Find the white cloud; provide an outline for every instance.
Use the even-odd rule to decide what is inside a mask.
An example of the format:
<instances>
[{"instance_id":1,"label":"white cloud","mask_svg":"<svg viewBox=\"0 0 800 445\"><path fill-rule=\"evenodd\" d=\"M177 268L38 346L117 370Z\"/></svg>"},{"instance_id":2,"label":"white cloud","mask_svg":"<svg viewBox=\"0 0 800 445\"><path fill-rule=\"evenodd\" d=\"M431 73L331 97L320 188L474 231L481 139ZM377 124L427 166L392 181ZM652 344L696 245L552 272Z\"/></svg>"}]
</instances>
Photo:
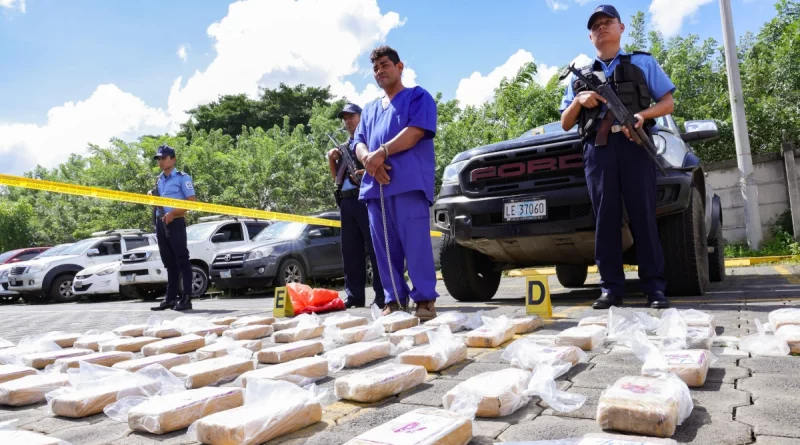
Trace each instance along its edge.
<instances>
[{"instance_id":1,"label":"white cloud","mask_svg":"<svg viewBox=\"0 0 800 445\"><path fill-rule=\"evenodd\" d=\"M178 49L177 54L180 59L184 61L184 62L188 60L188 52L187 54L188 45L186 44L181 44Z\"/></svg>"},{"instance_id":2,"label":"white cloud","mask_svg":"<svg viewBox=\"0 0 800 445\"><path fill-rule=\"evenodd\" d=\"M564 10L568 9L568 4L557 0L545 0L546 3L548 7L552 10L558 12L556 11Z\"/></svg>"},{"instance_id":3,"label":"white cloud","mask_svg":"<svg viewBox=\"0 0 800 445\"><path fill-rule=\"evenodd\" d=\"M714 0L653 0L649 8L652 18L652 22L655 29L661 32L664 36L669 37L679 34L684 20L688 18L693 18L700 7L713 1Z\"/></svg>"},{"instance_id":4,"label":"white cloud","mask_svg":"<svg viewBox=\"0 0 800 445\"><path fill-rule=\"evenodd\" d=\"M0 0L0 7L3 8L11 9L18 8L22 13L26 13L26 0Z\"/></svg>"},{"instance_id":5,"label":"white cloud","mask_svg":"<svg viewBox=\"0 0 800 445\"><path fill-rule=\"evenodd\" d=\"M122 91L113 84L99 85L88 99L78 102L69 102L49 110L46 123L42 125L9 123L0 123L0 156L15 158L15 163L5 165L2 170L9 173L19 173L24 170L29 170L38 164L48 167L53 167L64 161L73 153L85 153L88 143L104 145L113 137L129 139L150 133L163 133L168 127L170 119L163 110L149 107L140 99L133 95ZM24 155L24 159L20 159L20 154Z\"/></svg>"}]
</instances>

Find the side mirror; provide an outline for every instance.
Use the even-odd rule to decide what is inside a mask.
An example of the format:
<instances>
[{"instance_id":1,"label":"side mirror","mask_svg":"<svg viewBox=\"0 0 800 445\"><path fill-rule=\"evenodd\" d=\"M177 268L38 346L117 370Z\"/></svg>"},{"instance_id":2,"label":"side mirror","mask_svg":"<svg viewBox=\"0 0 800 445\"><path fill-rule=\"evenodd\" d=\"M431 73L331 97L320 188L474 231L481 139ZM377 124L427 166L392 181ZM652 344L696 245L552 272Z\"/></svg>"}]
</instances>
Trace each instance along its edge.
<instances>
[{"instance_id":1,"label":"side mirror","mask_svg":"<svg viewBox=\"0 0 800 445\"><path fill-rule=\"evenodd\" d=\"M87 250L87 256L90 257L99 256L100 254L100 253L99 249L95 248L94 248Z\"/></svg>"},{"instance_id":2,"label":"side mirror","mask_svg":"<svg viewBox=\"0 0 800 445\"><path fill-rule=\"evenodd\" d=\"M308 237L313 239L314 238L319 238L323 237L323 234L321 230L319 229L315 229L308 232Z\"/></svg>"},{"instance_id":3,"label":"side mirror","mask_svg":"<svg viewBox=\"0 0 800 445\"><path fill-rule=\"evenodd\" d=\"M688 143L693 142L704 142L714 140L719 138L719 131L716 123L712 120L699 120L695 121L686 121L684 125L685 133L681 135L682 140Z\"/></svg>"},{"instance_id":4,"label":"side mirror","mask_svg":"<svg viewBox=\"0 0 800 445\"><path fill-rule=\"evenodd\" d=\"M224 242L225 240L225 235L222 233L217 233L212 236L211 241L213 243L217 243Z\"/></svg>"}]
</instances>

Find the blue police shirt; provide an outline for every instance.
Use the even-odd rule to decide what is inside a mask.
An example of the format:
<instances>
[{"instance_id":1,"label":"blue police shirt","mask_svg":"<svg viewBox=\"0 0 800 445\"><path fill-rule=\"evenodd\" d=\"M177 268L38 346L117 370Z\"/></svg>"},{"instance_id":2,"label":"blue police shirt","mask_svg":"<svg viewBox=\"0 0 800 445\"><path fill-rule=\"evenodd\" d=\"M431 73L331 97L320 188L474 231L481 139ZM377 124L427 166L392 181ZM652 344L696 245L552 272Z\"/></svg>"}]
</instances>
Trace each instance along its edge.
<instances>
[{"instance_id":1,"label":"blue police shirt","mask_svg":"<svg viewBox=\"0 0 800 445\"><path fill-rule=\"evenodd\" d=\"M342 191L352 190L357 188L348 177L345 177L342 184ZM355 157L353 139L348 140L348 147Z\"/></svg>"},{"instance_id":2,"label":"blue police shirt","mask_svg":"<svg viewBox=\"0 0 800 445\"><path fill-rule=\"evenodd\" d=\"M630 62L640 68L645 75L649 92L656 102L666 94L675 91L676 87L667 75L651 55L641 54L633 54ZM626 54L621 48L610 64L606 65L603 61L598 58L595 59L602 68L607 79L611 79L616 68L620 61L618 56ZM560 110L561 114L573 101L575 96L572 86L575 76L571 73L567 87L561 102Z\"/></svg>"},{"instance_id":3,"label":"blue police shirt","mask_svg":"<svg viewBox=\"0 0 800 445\"><path fill-rule=\"evenodd\" d=\"M433 201L435 170L434 141L437 127L437 109L433 97L423 88L418 86L401 90L390 102L384 111L381 99L377 99L366 105L362 112L360 123L355 134L355 143L365 143L371 153L378 150L381 144L388 142L405 128L411 126L420 128L425 131L423 136L414 147L402 152L393 154L385 161L392 169L387 171L391 182L384 187L384 196L390 196L417 190L422 191L432 206ZM364 174L359 199L380 199L380 185L370 174Z\"/></svg>"},{"instance_id":4,"label":"blue police shirt","mask_svg":"<svg viewBox=\"0 0 800 445\"><path fill-rule=\"evenodd\" d=\"M165 176L163 172L159 175L157 186L160 197L179 199L186 199L195 195L192 179L190 175L181 172L174 168L172 172L169 176ZM164 212L169 213L174 208L168 207L164 207ZM159 210L158 215L163 217Z\"/></svg>"}]
</instances>

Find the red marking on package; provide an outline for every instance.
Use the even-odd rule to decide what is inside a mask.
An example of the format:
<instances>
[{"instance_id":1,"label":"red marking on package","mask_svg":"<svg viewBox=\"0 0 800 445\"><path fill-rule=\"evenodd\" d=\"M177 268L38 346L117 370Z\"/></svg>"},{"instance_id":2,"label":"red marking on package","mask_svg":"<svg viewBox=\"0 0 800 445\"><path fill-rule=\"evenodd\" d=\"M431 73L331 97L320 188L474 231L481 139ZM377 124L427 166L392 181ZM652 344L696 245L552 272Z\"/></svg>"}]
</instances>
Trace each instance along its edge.
<instances>
[{"instance_id":1,"label":"red marking on package","mask_svg":"<svg viewBox=\"0 0 800 445\"><path fill-rule=\"evenodd\" d=\"M643 394L651 392L657 393L658 391L652 387L647 385L637 385L630 383L624 383L619 387L623 390L629 391L638 394Z\"/></svg>"},{"instance_id":2,"label":"red marking on package","mask_svg":"<svg viewBox=\"0 0 800 445\"><path fill-rule=\"evenodd\" d=\"M393 432L398 433L409 433L413 434L420 431L427 429L427 427L423 426L418 422L412 422L402 426L398 428L393 429Z\"/></svg>"}]
</instances>

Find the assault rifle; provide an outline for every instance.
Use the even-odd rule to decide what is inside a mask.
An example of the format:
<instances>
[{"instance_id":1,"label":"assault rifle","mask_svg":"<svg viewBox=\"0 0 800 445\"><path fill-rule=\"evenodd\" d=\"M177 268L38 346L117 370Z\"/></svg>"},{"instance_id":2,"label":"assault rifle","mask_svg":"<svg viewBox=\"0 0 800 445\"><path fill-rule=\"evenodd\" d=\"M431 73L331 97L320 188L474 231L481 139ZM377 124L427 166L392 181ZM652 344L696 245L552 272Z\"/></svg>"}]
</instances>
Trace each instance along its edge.
<instances>
[{"instance_id":1,"label":"assault rifle","mask_svg":"<svg viewBox=\"0 0 800 445\"><path fill-rule=\"evenodd\" d=\"M631 136L637 144L644 146L646 151L663 175L667 175L666 171L657 159L657 148L643 128L636 128L635 124L639 121L624 105L608 83L603 84L598 87L596 86L578 70L575 69L574 65L569 65L568 69L590 89L603 97L607 101L606 106L616 120L624 127L628 129Z\"/></svg>"},{"instance_id":2,"label":"assault rifle","mask_svg":"<svg viewBox=\"0 0 800 445\"><path fill-rule=\"evenodd\" d=\"M340 161L342 164L338 170L336 178L336 183L337 189L335 193L335 197L338 205L341 200L340 194L343 183L345 174L347 174L355 185L360 187L362 177L361 174L355 174L359 170L355 159L347 144L341 144L336 141L331 134L328 133L327 135L336 148L340 155Z\"/></svg>"}]
</instances>

